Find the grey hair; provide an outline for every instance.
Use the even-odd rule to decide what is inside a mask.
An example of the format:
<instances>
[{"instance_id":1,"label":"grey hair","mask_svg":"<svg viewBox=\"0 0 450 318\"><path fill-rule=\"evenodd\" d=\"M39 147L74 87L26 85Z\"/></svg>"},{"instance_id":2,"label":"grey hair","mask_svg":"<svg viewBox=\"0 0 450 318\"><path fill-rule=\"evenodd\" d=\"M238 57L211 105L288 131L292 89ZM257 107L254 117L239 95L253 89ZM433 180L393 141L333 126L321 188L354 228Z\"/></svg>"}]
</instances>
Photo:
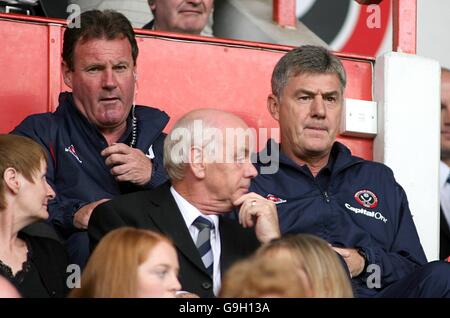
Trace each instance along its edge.
<instances>
[{"instance_id":1,"label":"grey hair","mask_svg":"<svg viewBox=\"0 0 450 318\"><path fill-rule=\"evenodd\" d=\"M185 170L186 164L192 162L190 157L192 147L197 147L204 150L206 155L214 153L217 144L216 133L218 130L212 121L200 116L193 116L189 113L176 122L170 133L166 137L164 143L164 166L171 180L182 180L185 175ZM199 127L201 124L201 130Z\"/></svg>"},{"instance_id":2,"label":"grey hair","mask_svg":"<svg viewBox=\"0 0 450 318\"><path fill-rule=\"evenodd\" d=\"M302 74L335 74L338 76L341 86L342 93L346 85L346 75L345 70L341 62L338 58L325 48L320 46L306 45L292 50L282 57L276 65L273 72L271 82L272 88L272 92L275 96L280 97L290 77Z\"/></svg>"}]
</instances>

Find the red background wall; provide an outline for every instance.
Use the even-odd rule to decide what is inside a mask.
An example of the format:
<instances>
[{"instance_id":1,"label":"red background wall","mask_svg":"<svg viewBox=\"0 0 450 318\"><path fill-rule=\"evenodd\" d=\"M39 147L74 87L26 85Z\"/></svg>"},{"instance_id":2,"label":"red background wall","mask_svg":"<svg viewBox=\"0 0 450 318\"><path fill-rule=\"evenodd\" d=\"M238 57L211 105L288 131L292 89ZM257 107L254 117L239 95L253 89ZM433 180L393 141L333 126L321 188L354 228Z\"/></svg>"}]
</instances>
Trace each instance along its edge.
<instances>
[{"instance_id":1,"label":"red background wall","mask_svg":"<svg viewBox=\"0 0 450 318\"><path fill-rule=\"evenodd\" d=\"M259 43L206 38L137 30L138 36L138 43L140 50L138 61L138 72L139 76L137 99L138 104L150 105L165 110L171 117L168 129L184 113L195 108L218 108L230 111L243 117L251 127L275 128L278 124L271 118L266 109L266 98L270 91L270 79L272 70L276 62L292 47L286 47ZM23 18L11 19L11 15L0 15L0 39L2 39L0 50L0 133L6 133L13 129L26 115L54 110L57 105L57 96L60 91L65 89L60 72L63 25L61 20L54 20L34 18ZM372 101L372 77L373 59L365 57L338 54L342 58L349 79L345 97ZM338 138L350 147L353 153L368 159L372 159L373 144L371 139L343 137Z\"/></svg>"}]
</instances>

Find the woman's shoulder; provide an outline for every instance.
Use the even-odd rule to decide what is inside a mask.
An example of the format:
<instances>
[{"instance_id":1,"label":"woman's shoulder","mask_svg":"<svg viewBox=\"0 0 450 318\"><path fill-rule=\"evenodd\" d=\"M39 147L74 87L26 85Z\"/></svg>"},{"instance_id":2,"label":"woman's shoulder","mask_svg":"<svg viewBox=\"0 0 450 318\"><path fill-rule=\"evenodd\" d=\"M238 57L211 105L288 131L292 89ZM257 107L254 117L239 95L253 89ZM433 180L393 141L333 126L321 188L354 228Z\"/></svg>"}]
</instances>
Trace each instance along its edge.
<instances>
[{"instance_id":1,"label":"woman's shoulder","mask_svg":"<svg viewBox=\"0 0 450 318\"><path fill-rule=\"evenodd\" d=\"M33 256L48 256L52 258L56 257L60 257L67 260L67 255L64 246L60 242L56 240L51 238L28 234L24 232L20 232L20 237L24 240L30 245L32 252Z\"/></svg>"}]
</instances>

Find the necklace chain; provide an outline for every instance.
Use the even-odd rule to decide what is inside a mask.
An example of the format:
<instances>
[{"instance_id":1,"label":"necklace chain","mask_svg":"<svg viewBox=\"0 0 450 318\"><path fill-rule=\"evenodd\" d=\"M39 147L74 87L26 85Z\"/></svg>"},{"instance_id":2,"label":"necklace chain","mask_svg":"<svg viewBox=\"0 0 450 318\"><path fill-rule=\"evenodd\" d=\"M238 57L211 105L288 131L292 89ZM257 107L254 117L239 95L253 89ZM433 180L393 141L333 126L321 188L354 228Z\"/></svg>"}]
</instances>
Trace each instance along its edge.
<instances>
[{"instance_id":1,"label":"necklace chain","mask_svg":"<svg viewBox=\"0 0 450 318\"><path fill-rule=\"evenodd\" d=\"M137 134L137 119L135 115L135 106L133 103L132 110L132 139L129 145L132 149L133 148L136 146Z\"/></svg>"}]
</instances>

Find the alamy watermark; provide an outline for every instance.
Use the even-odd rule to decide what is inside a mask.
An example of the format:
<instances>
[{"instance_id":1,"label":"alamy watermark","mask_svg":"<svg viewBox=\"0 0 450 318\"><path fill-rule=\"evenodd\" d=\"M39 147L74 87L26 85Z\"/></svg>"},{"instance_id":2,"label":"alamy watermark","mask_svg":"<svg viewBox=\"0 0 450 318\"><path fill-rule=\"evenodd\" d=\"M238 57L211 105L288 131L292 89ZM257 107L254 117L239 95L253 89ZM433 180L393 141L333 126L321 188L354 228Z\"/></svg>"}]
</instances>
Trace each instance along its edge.
<instances>
[{"instance_id":1,"label":"alamy watermark","mask_svg":"<svg viewBox=\"0 0 450 318\"><path fill-rule=\"evenodd\" d=\"M81 288L81 269L79 265L75 264L71 264L66 267L66 272L68 275L66 280L66 284L69 289L77 288Z\"/></svg>"},{"instance_id":2,"label":"alamy watermark","mask_svg":"<svg viewBox=\"0 0 450 318\"><path fill-rule=\"evenodd\" d=\"M379 265L375 264L369 264L366 269L366 273L370 273L366 281L366 284L369 289L373 289L375 288L380 289L381 287L381 268Z\"/></svg>"},{"instance_id":3,"label":"alamy watermark","mask_svg":"<svg viewBox=\"0 0 450 318\"><path fill-rule=\"evenodd\" d=\"M81 16L80 18L81 13L81 9L79 5L75 4L71 4L67 6L66 11L69 15L66 20L68 29L69 28L81 28Z\"/></svg>"},{"instance_id":4,"label":"alamy watermark","mask_svg":"<svg viewBox=\"0 0 450 318\"><path fill-rule=\"evenodd\" d=\"M173 163L180 164L198 163L200 159L203 163L240 163L247 161L254 163L258 161L262 164L260 174L273 174L278 171L279 163L279 143L271 143L270 151L264 146L269 137L275 138L279 137L279 128L231 128L219 129L214 127L210 127L201 120L195 120L190 128L177 127L167 136L172 144L170 150L170 158ZM250 154L256 150L256 141L259 141L259 149L263 149L258 153L258 157ZM203 153L200 157L193 149L201 149Z\"/></svg>"},{"instance_id":5,"label":"alamy watermark","mask_svg":"<svg viewBox=\"0 0 450 318\"><path fill-rule=\"evenodd\" d=\"M366 12L370 14L367 18L366 22L366 26L370 29L380 29L381 27L381 8L378 4L367 5Z\"/></svg>"}]
</instances>

